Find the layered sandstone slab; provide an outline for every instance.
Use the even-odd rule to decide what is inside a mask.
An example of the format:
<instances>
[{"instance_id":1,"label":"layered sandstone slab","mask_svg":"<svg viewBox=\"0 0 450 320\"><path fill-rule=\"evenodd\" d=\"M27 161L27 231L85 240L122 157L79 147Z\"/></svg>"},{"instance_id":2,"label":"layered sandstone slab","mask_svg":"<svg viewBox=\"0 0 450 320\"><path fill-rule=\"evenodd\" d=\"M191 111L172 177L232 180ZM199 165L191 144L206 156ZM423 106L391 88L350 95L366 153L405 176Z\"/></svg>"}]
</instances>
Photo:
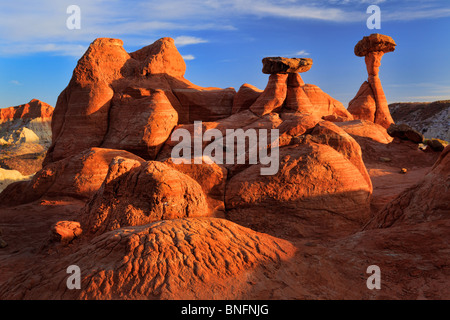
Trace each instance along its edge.
<instances>
[{"instance_id":1,"label":"layered sandstone slab","mask_svg":"<svg viewBox=\"0 0 450 320\"><path fill-rule=\"evenodd\" d=\"M262 59L263 67L262 72L266 74L291 73L301 73L309 71L312 67L313 61L311 58L296 58L274 57L267 57Z\"/></svg>"}]
</instances>

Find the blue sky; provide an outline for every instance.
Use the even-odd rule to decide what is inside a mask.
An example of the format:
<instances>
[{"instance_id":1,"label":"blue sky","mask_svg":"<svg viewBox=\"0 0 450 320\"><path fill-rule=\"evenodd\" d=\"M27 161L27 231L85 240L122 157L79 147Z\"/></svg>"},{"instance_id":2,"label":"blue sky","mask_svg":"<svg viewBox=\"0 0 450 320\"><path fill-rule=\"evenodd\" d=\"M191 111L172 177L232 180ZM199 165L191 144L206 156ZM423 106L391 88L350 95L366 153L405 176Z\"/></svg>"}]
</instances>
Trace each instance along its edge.
<instances>
[{"instance_id":1,"label":"blue sky","mask_svg":"<svg viewBox=\"0 0 450 320\"><path fill-rule=\"evenodd\" d=\"M187 66L186 78L199 86L234 87L237 91L243 83L249 83L263 90L267 83L268 76L262 73L261 58L269 56L304 57L313 58L314 64L310 71L301 75L305 82L315 84L347 106L367 76L363 58L356 57L353 52L354 46L362 37L376 32L392 36L398 45L396 51L383 57L380 75L388 102L450 100L450 0L277 0L173 0L169 1L75 0L1 1L0 8L0 107L22 104L36 97L54 106L59 94L67 85L78 60L92 41L98 37L122 38L126 50L132 52L164 36L174 37L179 51L185 58ZM381 10L381 30L369 30L366 25L368 5L377 4ZM78 5L81 10L81 29L67 29L66 21L70 15L66 12L68 5Z\"/></svg>"}]
</instances>

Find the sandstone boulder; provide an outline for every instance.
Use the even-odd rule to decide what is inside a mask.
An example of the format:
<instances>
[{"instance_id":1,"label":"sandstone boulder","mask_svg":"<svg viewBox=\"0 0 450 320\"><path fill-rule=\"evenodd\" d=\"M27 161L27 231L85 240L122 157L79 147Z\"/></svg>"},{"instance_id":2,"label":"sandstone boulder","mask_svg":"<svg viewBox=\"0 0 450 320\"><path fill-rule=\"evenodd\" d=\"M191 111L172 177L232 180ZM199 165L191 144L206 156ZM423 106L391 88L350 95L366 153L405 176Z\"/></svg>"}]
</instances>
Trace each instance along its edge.
<instances>
[{"instance_id":1,"label":"sandstone boulder","mask_svg":"<svg viewBox=\"0 0 450 320\"><path fill-rule=\"evenodd\" d=\"M349 120L353 120L353 116L349 113L341 103L322 91L319 87L311 84L305 84L300 75L295 73L288 74L271 74L267 85L264 91L251 106L250 110L260 117L270 113L287 111L303 113L312 115L320 119L331 115L341 119L340 121Z\"/></svg>"},{"instance_id":2,"label":"sandstone boulder","mask_svg":"<svg viewBox=\"0 0 450 320\"><path fill-rule=\"evenodd\" d=\"M103 148L112 148L126 150L147 159L155 159L160 149L178 122L178 113L172 106L164 91L148 89L148 95L141 98L129 97L131 98L113 98L113 105L110 110L108 131L105 136L102 145Z\"/></svg>"},{"instance_id":3,"label":"sandstone boulder","mask_svg":"<svg viewBox=\"0 0 450 320\"><path fill-rule=\"evenodd\" d=\"M372 183L363 161L362 158L362 152L359 144L348 134L341 128L331 122L325 121L321 121L312 130L309 140L318 143L330 146L331 147L343 155L357 168L365 180L370 189L372 193Z\"/></svg>"},{"instance_id":4,"label":"sandstone boulder","mask_svg":"<svg viewBox=\"0 0 450 320\"><path fill-rule=\"evenodd\" d=\"M393 124L388 128L387 133L392 137L396 137L404 140L408 140L418 144L423 142L424 138L422 134L409 126L405 124L399 124L397 125Z\"/></svg>"},{"instance_id":5,"label":"sandstone boulder","mask_svg":"<svg viewBox=\"0 0 450 320\"><path fill-rule=\"evenodd\" d=\"M425 141L427 146L428 146L434 151L438 152L442 152L448 144L448 143L445 142L439 139L429 139Z\"/></svg>"},{"instance_id":6,"label":"sandstone boulder","mask_svg":"<svg viewBox=\"0 0 450 320\"><path fill-rule=\"evenodd\" d=\"M303 237L314 237L320 235L330 237L350 232L368 220L370 210L371 186L358 168L353 165L344 155L329 146L310 142L302 144L291 145L280 149L280 163L278 173L269 177L260 175L260 165L254 165L233 176L227 184L226 197L226 207L230 210L228 214L231 220L269 233L275 230Z\"/></svg>"},{"instance_id":7,"label":"sandstone boulder","mask_svg":"<svg viewBox=\"0 0 450 320\"><path fill-rule=\"evenodd\" d=\"M86 206L81 216L82 228L86 233L97 234L124 227L142 225L161 220L206 216L210 214L207 201L201 186L194 180L188 176L158 161L150 161L138 166L136 161L123 163L123 161L117 160L111 163L108 175L101 187Z\"/></svg>"},{"instance_id":8,"label":"sandstone boulder","mask_svg":"<svg viewBox=\"0 0 450 320\"><path fill-rule=\"evenodd\" d=\"M216 163L209 159L203 158L199 164L194 157L189 163L181 163L175 164L172 159L168 159L163 163L190 177L200 185L207 199L210 209L213 214L220 215L225 211L224 198L228 172L225 166Z\"/></svg>"}]
</instances>

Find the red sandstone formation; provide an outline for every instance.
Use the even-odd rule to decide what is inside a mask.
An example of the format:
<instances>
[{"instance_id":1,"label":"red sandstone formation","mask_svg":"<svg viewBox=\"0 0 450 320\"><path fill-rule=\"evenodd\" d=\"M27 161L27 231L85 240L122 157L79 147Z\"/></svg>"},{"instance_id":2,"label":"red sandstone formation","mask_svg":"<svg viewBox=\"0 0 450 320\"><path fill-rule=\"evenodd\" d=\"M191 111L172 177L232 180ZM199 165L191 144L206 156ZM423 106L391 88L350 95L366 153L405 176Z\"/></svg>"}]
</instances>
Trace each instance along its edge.
<instances>
[{"instance_id":1,"label":"red sandstone formation","mask_svg":"<svg viewBox=\"0 0 450 320\"><path fill-rule=\"evenodd\" d=\"M299 73L307 71L313 62L294 66L290 59L266 60L264 66L270 74L267 87L262 91L246 83L238 89L201 88L184 79L185 64L169 37L132 53L127 53L118 39L96 39L79 61L69 84L59 97L52 121L53 140L43 168L29 181L11 184L0 196L0 299L411 299L440 299L450 297L448 282L449 184L449 146L440 154L421 151L415 143L388 135L386 128L389 113L385 112L377 68L383 52L393 51L394 43L384 36L370 36L358 44L355 53L366 56L369 78L355 102L364 102L352 111L357 121L341 104L314 85L304 83ZM173 130L186 129L193 137L195 121L203 121L201 130L216 129L227 139L227 129L279 129L279 171L273 175L260 175L264 164L212 163L195 163L175 164L170 153L178 141L171 141ZM382 267L382 290L367 290L365 272L372 263ZM78 265L82 271L81 290L68 290L66 284L68 265ZM212 141L203 141L202 148L206 148ZM407 174L400 174L401 167L407 169Z\"/></svg>"},{"instance_id":2,"label":"red sandstone formation","mask_svg":"<svg viewBox=\"0 0 450 320\"><path fill-rule=\"evenodd\" d=\"M348 110L356 119L367 120L379 124L387 129L394 122L390 114L389 109L379 76L379 69L382 57L385 53L394 51L396 44L392 38L381 34L374 34L363 38L355 47L355 55L365 58L368 75L368 81L364 82L353 100L349 104Z\"/></svg>"},{"instance_id":3,"label":"red sandstone formation","mask_svg":"<svg viewBox=\"0 0 450 320\"><path fill-rule=\"evenodd\" d=\"M203 88L195 85L184 79L185 63L175 47L173 39L164 37L151 45L129 54L123 48L123 41L116 39L102 38L94 41L84 55L79 61L69 84L59 96L55 111L52 129L53 133L53 143L46 157L45 164L53 162L78 153L89 147L102 147L127 150L149 160L154 159L161 146L177 123L188 123L198 120L208 121L223 118L231 114L235 89Z\"/></svg>"}]
</instances>

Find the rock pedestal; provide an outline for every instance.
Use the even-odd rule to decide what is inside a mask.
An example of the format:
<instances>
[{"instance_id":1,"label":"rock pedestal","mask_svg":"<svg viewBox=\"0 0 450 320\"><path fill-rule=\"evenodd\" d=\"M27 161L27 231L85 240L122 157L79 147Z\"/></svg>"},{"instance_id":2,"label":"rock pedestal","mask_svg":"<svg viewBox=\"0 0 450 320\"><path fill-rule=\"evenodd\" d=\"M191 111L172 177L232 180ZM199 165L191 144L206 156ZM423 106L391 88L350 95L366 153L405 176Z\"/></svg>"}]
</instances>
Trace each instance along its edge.
<instances>
[{"instance_id":1,"label":"rock pedestal","mask_svg":"<svg viewBox=\"0 0 450 320\"><path fill-rule=\"evenodd\" d=\"M394 121L390 114L387 101L383 90L379 76L379 68L381 64L381 59L385 53L394 51L396 44L392 38L381 34L374 34L363 38L355 47L355 55L362 57L364 56L368 74L368 81L364 82L354 99L349 104L348 110L356 119L367 120L379 124L387 129Z\"/></svg>"}]
</instances>

